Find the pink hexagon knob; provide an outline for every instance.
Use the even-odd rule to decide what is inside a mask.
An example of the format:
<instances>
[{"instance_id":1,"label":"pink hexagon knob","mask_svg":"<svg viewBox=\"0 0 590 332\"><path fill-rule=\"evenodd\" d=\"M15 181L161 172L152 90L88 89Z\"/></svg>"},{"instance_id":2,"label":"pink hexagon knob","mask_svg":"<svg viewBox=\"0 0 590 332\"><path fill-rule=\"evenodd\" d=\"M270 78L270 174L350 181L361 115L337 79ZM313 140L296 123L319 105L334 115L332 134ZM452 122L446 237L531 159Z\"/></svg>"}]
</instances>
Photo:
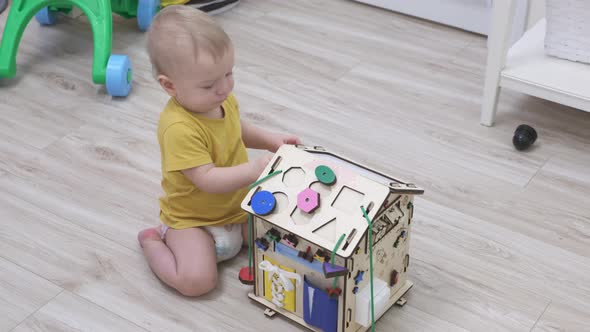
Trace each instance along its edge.
<instances>
[{"instance_id":1,"label":"pink hexagon knob","mask_svg":"<svg viewBox=\"0 0 590 332\"><path fill-rule=\"evenodd\" d=\"M311 213L319 207L319 193L309 188L307 188L298 194L297 199L297 204L298 208L307 213Z\"/></svg>"}]
</instances>

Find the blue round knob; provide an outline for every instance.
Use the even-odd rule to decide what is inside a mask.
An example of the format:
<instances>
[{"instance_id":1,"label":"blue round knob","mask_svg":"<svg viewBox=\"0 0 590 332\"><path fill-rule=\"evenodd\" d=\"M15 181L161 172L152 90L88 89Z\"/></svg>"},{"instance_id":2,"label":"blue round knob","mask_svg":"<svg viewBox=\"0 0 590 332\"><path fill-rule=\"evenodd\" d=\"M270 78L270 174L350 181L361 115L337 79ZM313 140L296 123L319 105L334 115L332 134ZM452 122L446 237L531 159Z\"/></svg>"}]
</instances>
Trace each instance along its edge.
<instances>
[{"instance_id":1,"label":"blue round knob","mask_svg":"<svg viewBox=\"0 0 590 332\"><path fill-rule=\"evenodd\" d=\"M271 192L267 191L260 191L252 197L251 206L254 212L259 215L267 215L271 213L274 209L276 205L276 200L274 196Z\"/></svg>"}]
</instances>

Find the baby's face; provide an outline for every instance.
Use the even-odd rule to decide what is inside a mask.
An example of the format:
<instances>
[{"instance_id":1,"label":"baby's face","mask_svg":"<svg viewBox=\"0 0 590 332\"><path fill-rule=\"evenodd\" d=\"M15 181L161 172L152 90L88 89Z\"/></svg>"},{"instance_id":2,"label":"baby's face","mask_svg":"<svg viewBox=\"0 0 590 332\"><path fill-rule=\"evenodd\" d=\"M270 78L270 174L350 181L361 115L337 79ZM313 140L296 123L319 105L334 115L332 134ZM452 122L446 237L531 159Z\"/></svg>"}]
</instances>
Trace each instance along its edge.
<instances>
[{"instance_id":1,"label":"baby's face","mask_svg":"<svg viewBox=\"0 0 590 332\"><path fill-rule=\"evenodd\" d=\"M174 83L176 90L176 98L179 103L190 111L197 113L205 113L217 109L226 99L233 89L234 85L233 73L232 72L234 64L234 54L233 47L230 46L225 55L215 61L214 57L207 53L200 54L196 63L189 66L178 77L174 79Z\"/></svg>"}]
</instances>

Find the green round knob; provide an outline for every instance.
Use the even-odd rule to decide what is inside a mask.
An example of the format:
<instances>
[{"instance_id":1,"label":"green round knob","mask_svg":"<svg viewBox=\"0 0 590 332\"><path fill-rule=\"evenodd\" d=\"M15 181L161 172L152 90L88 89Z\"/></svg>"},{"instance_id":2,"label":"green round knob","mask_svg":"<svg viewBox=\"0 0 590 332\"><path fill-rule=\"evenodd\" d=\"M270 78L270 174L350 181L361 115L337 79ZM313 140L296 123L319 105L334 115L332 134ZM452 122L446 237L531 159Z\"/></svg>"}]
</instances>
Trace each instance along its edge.
<instances>
[{"instance_id":1,"label":"green round knob","mask_svg":"<svg viewBox=\"0 0 590 332\"><path fill-rule=\"evenodd\" d=\"M321 165L317 167L316 166L315 172L316 176L321 183L328 185L332 185L336 182L336 178L335 174L332 169L326 166L322 165Z\"/></svg>"}]
</instances>

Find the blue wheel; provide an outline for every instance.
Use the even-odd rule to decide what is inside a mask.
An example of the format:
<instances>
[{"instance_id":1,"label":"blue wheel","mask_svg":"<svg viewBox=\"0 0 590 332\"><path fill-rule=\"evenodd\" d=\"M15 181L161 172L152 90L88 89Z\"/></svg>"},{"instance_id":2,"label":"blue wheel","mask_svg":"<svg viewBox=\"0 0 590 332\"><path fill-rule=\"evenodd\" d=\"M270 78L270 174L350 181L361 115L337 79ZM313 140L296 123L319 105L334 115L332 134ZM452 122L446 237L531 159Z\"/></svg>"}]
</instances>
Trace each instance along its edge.
<instances>
[{"instance_id":1,"label":"blue wheel","mask_svg":"<svg viewBox=\"0 0 590 332\"><path fill-rule=\"evenodd\" d=\"M153 19L158 12L160 8L160 0L139 0L137 10L137 18L139 29L142 31L147 31L149 28Z\"/></svg>"},{"instance_id":2,"label":"blue wheel","mask_svg":"<svg viewBox=\"0 0 590 332\"><path fill-rule=\"evenodd\" d=\"M117 97L123 97L128 95L131 89L132 75L131 63L128 57L124 55L118 55L112 54L109 59L106 70L106 88L109 95Z\"/></svg>"},{"instance_id":3,"label":"blue wheel","mask_svg":"<svg viewBox=\"0 0 590 332\"><path fill-rule=\"evenodd\" d=\"M36 20L42 25L53 25L56 23L57 17L56 12L51 11L50 12L49 7L45 7L39 11L35 16Z\"/></svg>"}]
</instances>

